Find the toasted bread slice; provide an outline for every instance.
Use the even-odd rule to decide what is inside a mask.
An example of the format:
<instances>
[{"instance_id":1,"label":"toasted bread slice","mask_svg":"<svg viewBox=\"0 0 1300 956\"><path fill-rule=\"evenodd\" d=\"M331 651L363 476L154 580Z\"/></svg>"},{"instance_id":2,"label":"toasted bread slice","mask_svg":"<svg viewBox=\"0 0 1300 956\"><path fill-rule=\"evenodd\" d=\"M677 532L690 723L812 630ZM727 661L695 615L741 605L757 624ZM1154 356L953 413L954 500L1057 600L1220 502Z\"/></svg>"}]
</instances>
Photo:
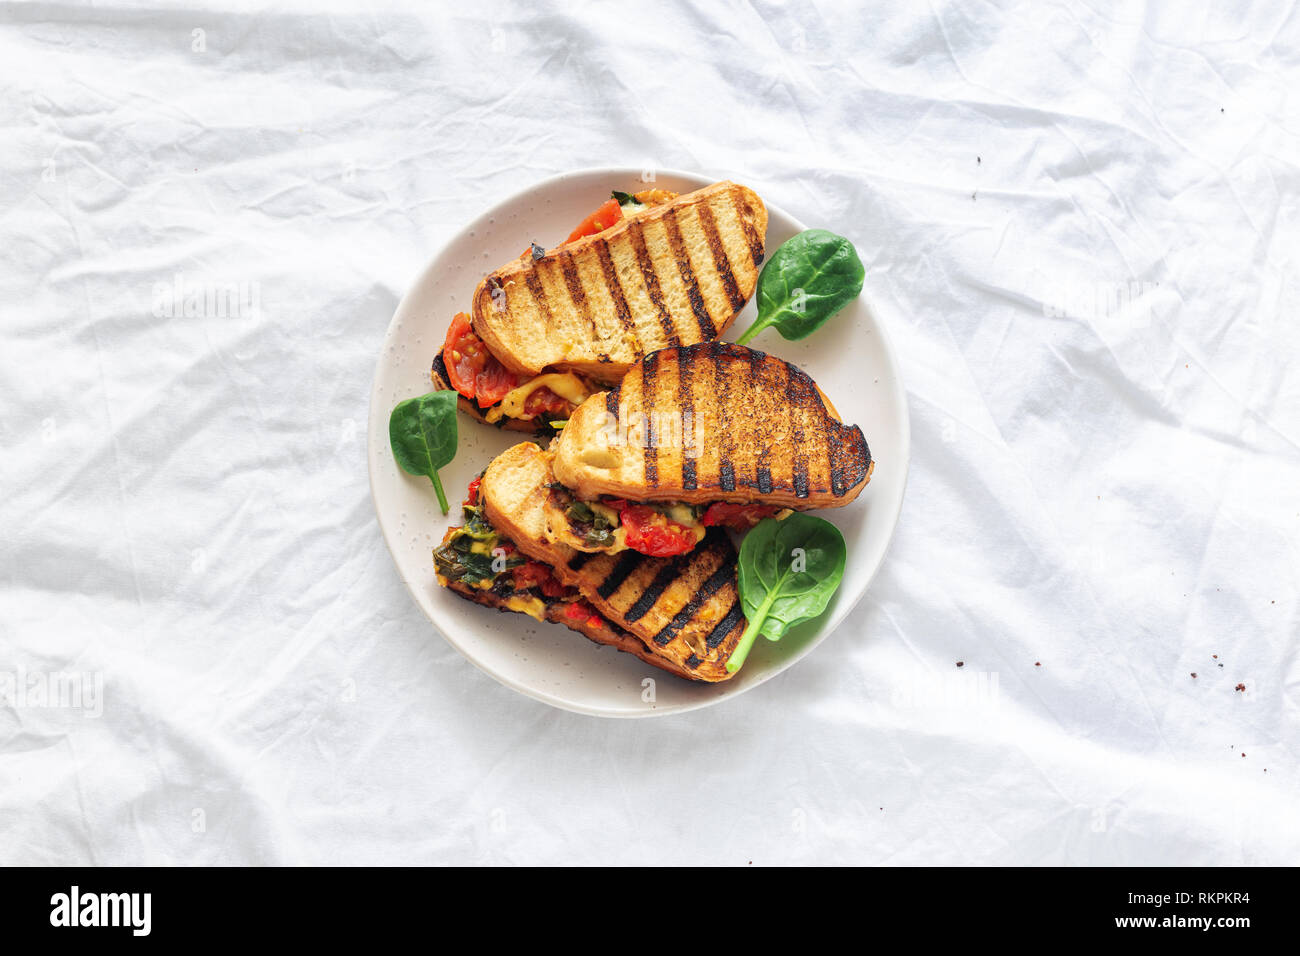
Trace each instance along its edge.
<instances>
[{"instance_id":1,"label":"toasted bread slice","mask_svg":"<svg viewBox=\"0 0 1300 956\"><path fill-rule=\"evenodd\" d=\"M556 478L583 499L605 494L638 501L761 503L800 510L840 506L854 500L869 480L874 464L860 427L843 425L833 414L810 377L796 366L770 355L738 345L717 342L655 351L630 371L618 388L591 396L575 412L552 447Z\"/></svg>"},{"instance_id":2,"label":"toasted bread slice","mask_svg":"<svg viewBox=\"0 0 1300 956\"><path fill-rule=\"evenodd\" d=\"M539 607L527 610L514 600L515 595L495 588L485 589L475 588L461 582L449 580L439 575L440 584L469 601L504 612L512 611L533 616L539 615L547 622L561 624L583 635L595 643L612 646L621 651L633 654L647 663L682 677L694 679L694 674L672 661L650 651L639 638L615 626L599 613L587 608L580 613L571 613L576 601L571 599L550 597L539 595L533 599ZM450 529L444 539L445 544L452 534Z\"/></svg>"},{"instance_id":3,"label":"toasted bread slice","mask_svg":"<svg viewBox=\"0 0 1300 956\"><path fill-rule=\"evenodd\" d=\"M545 505L553 478L549 453L526 441L502 453L487 468L479 489L487 520L528 556L548 564L561 582L574 587L615 626L630 632L655 654L702 681L723 681L732 676L724 667L746 627L737 587L737 555L733 544L721 529L713 529L695 550L675 558L654 558L630 550L617 555L585 553L545 539Z\"/></svg>"},{"instance_id":4,"label":"toasted bread slice","mask_svg":"<svg viewBox=\"0 0 1300 956\"><path fill-rule=\"evenodd\" d=\"M596 235L563 244L537 259L525 254L488 275L474 291L471 323L492 354L514 373L533 377L548 368L581 373L604 383L617 383L634 363L658 348L713 340L723 333L754 292L763 255L768 212L752 189L722 181L653 207Z\"/></svg>"}]
</instances>

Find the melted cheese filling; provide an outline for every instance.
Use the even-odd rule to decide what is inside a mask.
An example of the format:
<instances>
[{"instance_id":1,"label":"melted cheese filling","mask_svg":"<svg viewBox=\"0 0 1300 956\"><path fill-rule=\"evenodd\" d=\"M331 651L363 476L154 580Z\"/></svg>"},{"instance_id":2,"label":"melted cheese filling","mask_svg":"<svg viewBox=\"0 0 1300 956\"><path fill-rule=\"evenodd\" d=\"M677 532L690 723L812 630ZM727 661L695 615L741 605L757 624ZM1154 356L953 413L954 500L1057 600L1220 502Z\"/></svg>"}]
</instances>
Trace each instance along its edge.
<instances>
[{"instance_id":1,"label":"melted cheese filling","mask_svg":"<svg viewBox=\"0 0 1300 956\"><path fill-rule=\"evenodd\" d=\"M545 373L528 381L506 394L501 401L486 412L485 419L489 423L494 423L505 417L523 420L529 420L537 416L526 414L524 410L527 400L534 392L543 387L548 388L558 396L576 406L581 404L592 393L587 385L574 373Z\"/></svg>"},{"instance_id":2,"label":"melted cheese filling","mask_svg":"<svg viewBox=\"0 0 1300 956\"><path fill-rule=\"evenodd\" d=\"M533 596L521 595L515 595L506 599L505 604L507 609L529 615L539 621L544 621L545 605L541 599Z\"/></svg>"}]
</instances>

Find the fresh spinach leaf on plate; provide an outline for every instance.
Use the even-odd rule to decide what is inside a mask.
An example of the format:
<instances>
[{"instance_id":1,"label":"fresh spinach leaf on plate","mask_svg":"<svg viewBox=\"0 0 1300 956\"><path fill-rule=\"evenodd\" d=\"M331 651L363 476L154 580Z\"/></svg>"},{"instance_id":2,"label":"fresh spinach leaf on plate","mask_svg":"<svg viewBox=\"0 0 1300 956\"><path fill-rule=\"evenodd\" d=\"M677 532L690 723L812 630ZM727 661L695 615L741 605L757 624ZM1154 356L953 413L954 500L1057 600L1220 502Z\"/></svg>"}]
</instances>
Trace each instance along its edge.
<instances>
[{"instance_id":1,"label":"fresh spinach leaf on plate","mask_svg":"<svg viewBox=\"0 0 1300 956\"><path fill-rule=\"evenodd\" d=\"M393 410L390 417L390 443L395 460L402 469L411 474L428 476L432 482L443 514L448 514L448 505L438 474L438 469L447 465L454 459L458 445L457 412L457 391L445 390L430 393L401 402Z\"/></svg>"},{"instance_id":2,"label":"fresh spinach leaf on plate","mask_svg":"<svg viewBox=\"0 0 1300 956\"><path fill-rule=\"evenodd\" d=\"M800 233L781 245L760 273L757 289L758 316L755 322L737 341L742 346L771 325L787 340L800 340L810 335L860 294L866 271L851 241L826 230L812 229Z\"/></svg>"},{"instance_id":3,"label":"fresh spinach leaf on plate","mask_svg":"<svg viewBox=\"0 0 1300 956\"><path fill-rule=\"evenodd\" d=\"M782 520L766 518L745 536L739 554L738 581L743 610L749 624L726 666L729 672L736 673L743 664L759 633L774 641L780 640L789 627L820 615L825 609L842 580L847 558L846 546L841 531L826 520L802 513L795 513Z\"/></svg>"}]
</instances>

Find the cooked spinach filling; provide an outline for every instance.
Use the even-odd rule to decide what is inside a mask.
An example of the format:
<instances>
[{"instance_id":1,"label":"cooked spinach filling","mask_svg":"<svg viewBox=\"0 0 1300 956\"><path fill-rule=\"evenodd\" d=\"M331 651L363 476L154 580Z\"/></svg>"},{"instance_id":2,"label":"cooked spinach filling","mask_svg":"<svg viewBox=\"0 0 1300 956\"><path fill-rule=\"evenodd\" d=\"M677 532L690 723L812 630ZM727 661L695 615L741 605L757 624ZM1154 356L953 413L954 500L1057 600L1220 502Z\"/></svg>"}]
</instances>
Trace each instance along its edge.
<instances>
[{"instance_id":1,"label":"cooked spinach filling","mask_svg":"<svg viewBox=\"0 0 1300 956\"><path fill-rule=\"evenodd\" d=\"M525 564L527 559L517 551L505 556L494 555L493 550L501 546L501 537L484 518L481 507L466 505L463 510L465 524L453 531L451 537L434 551L435 566L438 573L450 580L481 588L491 587L500 575L511 569Z\"/></svg>"},{"instance_id":2,"label":"cooked spinach filling","mask_svg":"<svg viewBox=\"0 0 1300 956\"><path fill-rule=\"evenodd\" d=\"M568 504L566 515L575 533L589 545L604 545L612 542L617 522L611 523L607 516L594 510L585 502L575 499Z\"/></svg>"}]
</instances>

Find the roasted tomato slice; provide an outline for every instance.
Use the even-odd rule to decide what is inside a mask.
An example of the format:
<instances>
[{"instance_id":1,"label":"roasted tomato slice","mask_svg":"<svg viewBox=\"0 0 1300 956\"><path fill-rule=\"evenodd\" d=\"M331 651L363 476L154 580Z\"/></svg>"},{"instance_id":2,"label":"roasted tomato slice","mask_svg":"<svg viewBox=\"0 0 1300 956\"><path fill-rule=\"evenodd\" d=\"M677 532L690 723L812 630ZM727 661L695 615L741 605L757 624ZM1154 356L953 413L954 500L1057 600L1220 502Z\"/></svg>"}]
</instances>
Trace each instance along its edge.
<instances>
[{"instance_id":1,"label":"roasted tomato slice","mask_svg":"<svg viewBox=\"0 0 1300 956\"><path fill-rule=\"evenodd\" d=\"M485 408L499 401L518 384L517 380L488 350L482 340L473 330L468 315L462 312L453 317L444 345L443 357L451 385L464 397L477 400L479 407Z\"/></svg>"},{"instance_id":2,"label":"roasted tomato slice","mask_svg":"<svg viewBox=\"0 0 1300 956\"><path fill-rule=\"evenodd\" d=\"M690 528L672 521L651 507L643 505L634 505L624 509L620 516L622 526L626 528L625 542L629 548L650 556L663 557L681 554L693 549L698 541Z\"/></svg>"},{"instance_id":3,"label":"roasted tomato slice","mask_svg":"<svg viewBox=\"0 0 1300 956\"><path fill-rule=\"evenodd\" d=\"M723 503L714 503L707 508L701 520L706 527L723 526L742 533L752 528L763 519L773 516L779 509L773 506Z\"/></svg>"},{"instance_id":4,"label":"roasted tomato slice","mask_svg":"<svg viewBox=\"0 0 1300 956\"><path fill-rule=\"evenodd\" d=\"M566 609L565 616L577 622L583 622L593 626L602 625L606 622L595 609L584 600L579 599L572 602Z\"/></svg>"},{"instance_id":5,"label":"roasted tomato slice","mask_svg":"<svg viewBox=\"0 0 1300 956\"><path fill-rule=\"evenodd\" d=\"M482 475L473 479L468 486L467 495L464 503L469 506L476 506L478 503L478 496Z\"/></svg>"},{"instance_id":6,"label":"roasted tomato slice","mask_svg":"<svg viewBox=\"0 0 1300 956\"><path fill-rule=\"evenodd\" d=\"M506 370L502 364L489 354L486 363L475 379L475 387L477 402L480 408L486 408L500 401L519 384L517 377Z\"/></svg>"},{"instance_id":7,"label":"roasted tomato slice","mask_svg":"<svg viewBox=\"0 0 1300 956\"><path fill-rule=\"evenodd\" d=\"M472 330L468 316L462 312L454 317L449 327L443 349L443 358L452 387L467 398L475 398L474 383L477 375L482 366L482 356L487 354L480 339Z\"/></svg>"},{"instance_id":8,"label":"roasted tomato slice","mask_svg":"<svg viewBox=\"0 0 1300 956\"><path fill-rule=\"evenodd\" d=\"M543 414L566 415L573 410L573 404L546 387L541 387L530 393L524 404L524 413L526 417L531 418Z\"/></svg>"},{"instance_id":9,"label":"roasted tomato slice","mask_svg":"<svg viewBox=\"0 0 1300 956\"><path fill-rule=\"evenodd\" d=\"M585 219L567 238L565 242L571 242L584 237L597 234L612 226L623 218L621 207L617 200L611 198L604 203L594 212Z\"/></svg>"},{"instance_id":10,"label":"roasted tomato slice","mask_svg":"<svg viewBox=\"0 0 1300 956\"><path fill-rule=\"evenodd\" d=\"M513 569L513 583L516 590L521 590L529 588L536 588L546 597L559 597L565 594L566 588L559 580L555 578L550 568L541 562L531 561Z\"/></svg>"}]
</instances>

